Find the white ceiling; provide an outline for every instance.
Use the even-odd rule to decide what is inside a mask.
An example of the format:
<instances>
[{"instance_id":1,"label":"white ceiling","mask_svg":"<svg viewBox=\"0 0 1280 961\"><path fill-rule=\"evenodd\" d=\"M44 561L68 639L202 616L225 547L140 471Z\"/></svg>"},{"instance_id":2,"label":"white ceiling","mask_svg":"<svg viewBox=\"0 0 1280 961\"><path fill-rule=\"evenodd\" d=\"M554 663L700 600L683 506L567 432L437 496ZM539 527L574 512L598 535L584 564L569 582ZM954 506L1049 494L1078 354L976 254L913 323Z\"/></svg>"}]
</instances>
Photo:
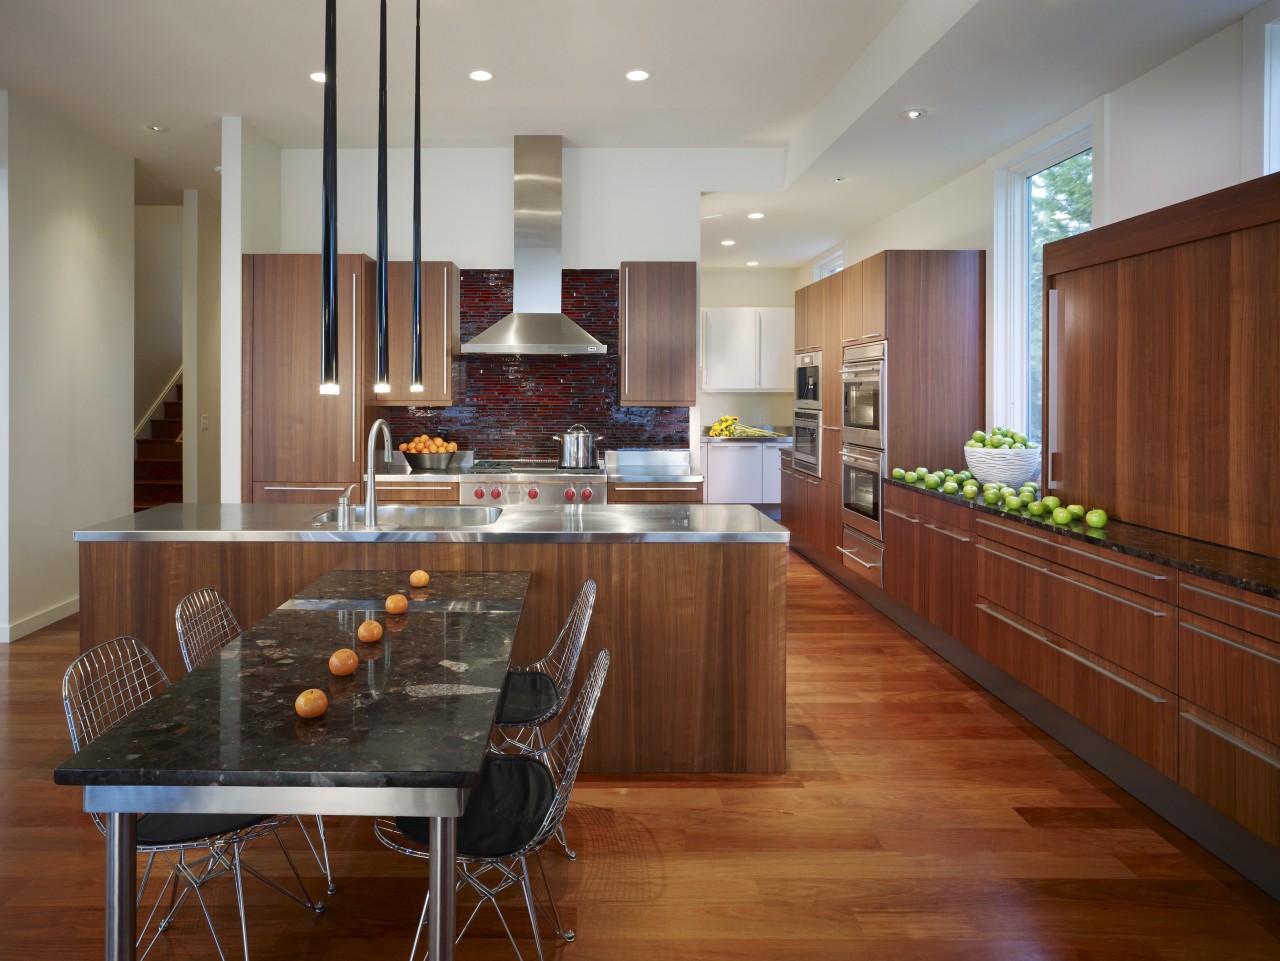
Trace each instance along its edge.
<instances>
[{"instance_id":1,"label":"white ceiling","mask_svg":"<svg viewBox=\"0 0 1280 961\"><path fill-rule=\"evenodd\" d=\"M1259 0L423 0L424 145L507 146L515 133L559 133L569 146L775 146L787 149L787 189L767 194L708 194L703 201L703 266L796 266L1066 113L1115 88L1239 18ZM0 88L27 96L137 158L139 203L178 203L183 188L217 190L221 116L238 115L282 147L319 147L323 90L307 74L323 68L323 0L0 0ZM378 0L338 0L339 145L369 147L376 142ZM413 2L390 0L389 143L412 145ZM929 109L926 119L908 123L900 112L915 105ZM651 79L637 85L622 76L634 67L650 71ZM490 70L495 79L482 85L466 77L476 67ZM766 212L764 220L745 221L749 209ZM721 247L727 228L739 245Z\"/></svg>"}]
</instances>

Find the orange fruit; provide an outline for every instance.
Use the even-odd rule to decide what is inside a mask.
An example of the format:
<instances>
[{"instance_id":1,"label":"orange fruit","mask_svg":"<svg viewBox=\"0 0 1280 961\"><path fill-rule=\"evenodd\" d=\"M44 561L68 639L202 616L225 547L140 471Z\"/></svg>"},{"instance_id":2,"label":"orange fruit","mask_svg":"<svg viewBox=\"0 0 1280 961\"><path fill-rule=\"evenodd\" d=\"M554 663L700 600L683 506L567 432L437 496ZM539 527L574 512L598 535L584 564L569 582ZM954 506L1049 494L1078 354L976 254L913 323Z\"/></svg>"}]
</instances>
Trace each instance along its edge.
<instances>
[{"instance_id":1,"label":"orange fruit","mask_svg":"<svg viewBox=\"0 0 1280 961\"><path fill-rule=\"evenodd\" d=\"M449 442L446 446L446 451L451 453L458 451L458 446L456 442Z\"/></svg>"},{"instance_id":2,"label":"orange fruit","mask_svg":"<svg viewBox=\"0 0 1280 961\"><path fill-rule=\"evenodd\" d=\"M402 614L406 612L408 608L408 599L402 594L396 593L387 597L385 604L386 611L391 614Z\"/></svg>"},{"instance_id":3,"label":"orange fruit","mask_svg":"<svg viewBox=\"0 0 1280 961\"><path fill-rule=\"evenodd\" d=\"M361 623L357 631L357 636L360 641L366 643L372 643L381 639L383 635L383 628L380 622L370 619Z\"/></svg>"},{"instance_id":4,"label":"orange fruit","mask_svg":"<svg viewBox=\"0 0 1280 961\"><path fill-rule=\"evenodd\" d=\"M416 588L427 587L430 577L428 573L420 569L412 572L409 578L410 585Z\"/></svg>"},{"instance_id":5,"label":"orange fruit","mask_svg":"<svg viewBox=\"0 0 1280 961\"><path fill-rule=\"evenodd\" d=\"M328 706L327 695L320 689L313 688L302 691L295 700L295 710L298 715L304 718L315 718L325 713Z\"/></svg>"},{"instance_id":6,"label":"orange fruit","mask_svg":"<svg viewBox=\"0 0 1280 961\"><path fill-rule=\"evenodd\" d=\"M338 676L345 676L353 674L357 667L359 660L354 650L347 648L343 648L335 651L331 656L328 663L329 669L332 674Z\"/></svg>"}]
</instances>

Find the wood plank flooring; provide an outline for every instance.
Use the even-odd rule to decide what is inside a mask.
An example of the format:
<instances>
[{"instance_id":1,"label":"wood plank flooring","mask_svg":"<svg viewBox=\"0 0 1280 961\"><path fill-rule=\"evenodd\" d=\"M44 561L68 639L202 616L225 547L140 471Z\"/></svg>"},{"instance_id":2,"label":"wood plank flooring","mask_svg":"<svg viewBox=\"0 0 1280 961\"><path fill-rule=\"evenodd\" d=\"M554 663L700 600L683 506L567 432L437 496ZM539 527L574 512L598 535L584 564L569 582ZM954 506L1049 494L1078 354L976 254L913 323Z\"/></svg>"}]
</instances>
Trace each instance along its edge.
<instances>
[{"instance_id":1,"label":"wood plank flooring","mask_svg":"<svg viewBox=\"0 0 1280 961\"><path fill-rule=\"evenodd\" d=\"M551 945L550 957L565 961L775 959L898 961L1270 961L1280 958L1280 906L966 679L876 612L793 555L788 568L788 773L778 776L591 777L580 781L565 826L581 857L573 864L551 852L544 861L575 943ZM51 769L70 752L59 699L60 675L77 650L73 617L0 651L0 959L85 959L101 957L103 841L79 807L79 792L52 784ZM425 886L425 865L381 848L365 820L330 818L330 848L341 889L322 916L310 915L261 887L249 886L252 957L258 960L406 957ZM150 955L161 960L216 957L198 912L188 911ZM513 959L499 924L485 911L459 946L458 959ZM216 921L233 958L239 955L234 903L229 886L212 888ZM278 877L284 867L265 847L254 862ZM528 930L518 903L508 911L518 935ZM306 876L318 892L318 871L312 862Z\"/></svg>"}]
</instances>

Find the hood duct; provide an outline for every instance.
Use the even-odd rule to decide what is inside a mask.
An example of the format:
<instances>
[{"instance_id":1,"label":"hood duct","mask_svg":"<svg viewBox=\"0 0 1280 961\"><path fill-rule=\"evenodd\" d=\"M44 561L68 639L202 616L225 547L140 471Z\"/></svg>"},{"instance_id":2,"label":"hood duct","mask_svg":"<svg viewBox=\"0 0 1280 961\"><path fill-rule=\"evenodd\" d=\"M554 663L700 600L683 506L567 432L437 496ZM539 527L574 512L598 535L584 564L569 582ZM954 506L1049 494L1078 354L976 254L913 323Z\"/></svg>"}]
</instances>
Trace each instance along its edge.
<instances>
[{"instance_id":1,"label":"hood duct","mask_svg":"<svg viewBox=\"0 0 1280 961\"><path fill-rule=\"evenodd\" d=\"M562 313L562 138L558 136L515 136L514 141L514 248L513 311L462 346L461 353L519 355L554 354L606 354L608 348Z\"/></svg>"}]
</instances>

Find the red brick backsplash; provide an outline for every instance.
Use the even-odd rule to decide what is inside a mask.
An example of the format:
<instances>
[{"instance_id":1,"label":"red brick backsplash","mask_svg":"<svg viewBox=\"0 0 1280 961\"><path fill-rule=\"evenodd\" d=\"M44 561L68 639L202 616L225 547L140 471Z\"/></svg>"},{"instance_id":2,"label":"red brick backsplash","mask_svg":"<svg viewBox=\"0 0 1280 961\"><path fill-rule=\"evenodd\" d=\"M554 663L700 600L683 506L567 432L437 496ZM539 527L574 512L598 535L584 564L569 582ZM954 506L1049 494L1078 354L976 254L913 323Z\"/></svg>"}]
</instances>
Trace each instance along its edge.
<instances>
[{"instance_id":1,"label":"red brick backsplash","mask_svg":"<svg viewBox=\"0 0 1280 961\"><path fill-rule=\"evenodd\" d=\"M446 408L418 407L382 408L397 443L419 434L440 435L483 457L502 459L558 459L560 449L553 436L579 423L599 436L597 449L638 448L685 448L688 444L688 409L619 407L618 270L565 270L562 282L563 312L608 347L605 356L532 356L464 355L453 362L454 405ZM460 279L461 339L464 343L512 311L512 270L462 270Z\"/></svg>"}]
</instances>

